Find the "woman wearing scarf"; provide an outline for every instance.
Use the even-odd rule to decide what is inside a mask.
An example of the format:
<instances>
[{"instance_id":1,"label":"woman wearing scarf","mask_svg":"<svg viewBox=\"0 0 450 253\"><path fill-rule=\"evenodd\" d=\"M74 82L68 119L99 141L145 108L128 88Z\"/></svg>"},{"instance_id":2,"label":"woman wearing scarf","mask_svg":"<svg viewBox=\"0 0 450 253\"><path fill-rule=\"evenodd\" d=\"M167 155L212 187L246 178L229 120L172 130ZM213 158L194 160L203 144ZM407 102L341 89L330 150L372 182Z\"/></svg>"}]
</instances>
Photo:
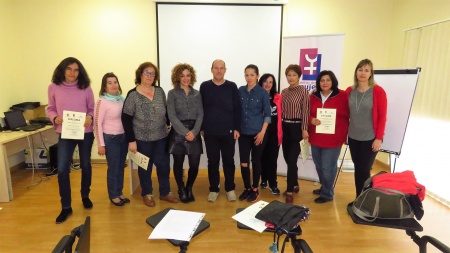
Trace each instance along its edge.
<instances>
[{"instance_id":1,"label":"woman wearing scarf","mask_svg":"<svg viewBox=\"0 0 450 253\"><path fill-rule=\"evenodd\" d=\"M102 156L106 155L108 168L107 173L107 185L109 198L112 204L117 206L121 206L131 201L123 195L124 175L125 162L128 149L128 144L126 140L121 120L121 116L124 100L122 96L122 91L117 76L112 73L106 73L103 77L99 95L100 97L96 105L94 124L94 129L98 146L98 154Z\"/></svg>"}]
</instances>

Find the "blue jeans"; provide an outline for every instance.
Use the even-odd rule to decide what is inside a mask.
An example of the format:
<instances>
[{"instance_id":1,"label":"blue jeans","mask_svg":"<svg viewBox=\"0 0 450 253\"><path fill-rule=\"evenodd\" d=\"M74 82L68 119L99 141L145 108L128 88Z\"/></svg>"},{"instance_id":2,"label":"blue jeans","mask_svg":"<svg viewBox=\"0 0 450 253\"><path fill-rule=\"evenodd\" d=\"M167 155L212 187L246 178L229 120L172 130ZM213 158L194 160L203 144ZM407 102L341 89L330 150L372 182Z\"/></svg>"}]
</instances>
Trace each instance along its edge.
<instances>
[{"instance_id":1,"label":"blue jeans","mask_svg":"<svg viewBox=\"0 0 450 253\"><path fill-rule=\"evenodd\" d=\"M312 156L319 178L321 185L320 192L320 196L329 199L333 199L334 195L334 190L333 186L335 179L337 171L337 163L340 153L341 147L333 148L322 148L311 144Z\"/></svg>"},{"instance_id":2,"label":"blue jeans","mask_svg":"<svg viewBox=\"0 0 450 253\"><path fill-rule=\"evenodd\" d=\"M118 198L119 196L123 195L124 175L124 171L126 158L128 150L128 144L125 138L125 134L113 135L107 134L103 134L105 144L106 158L108 166L107 175L107 181L108 195L110 199Z\"/></svg>"},{"instance_id":3,"label":"blue jeans","mask_svg":"<svg viewBox=\"0 0 450 253\"><path fill-rule=\"evenodd\" d=\"M170 192L170 184L169 180L170 168L170 158L169 154L166 150L167 137L159 140L153 141L144 141L136 140L137 146L137 151L149 157L150 161L146 170L140 167L138 168L138 172L140 183L142 190L141 196L144 196L148 194L152 194L153 190L151 177L153 164L157 165L156 166L157 174L159 184L159 188L160 196L167 196Z\"/></svg>"},{"instance_id":4,"label":"blue jeans","mask_svg":"<svg viewBox=\"0 0 450 253\"><path fill-rule=\"evenodd\" d=\"M91 155L92 146L94 139L94 134L92 133L84 133L84 140L61 139L61 134L58 139L58 149L57 162L59 191L61 199L61 204L63 209L71 208L71 197L70 174L70 167L75 147L78 145L82 178L81 181L81 197L84 198L89 197L92 176Z\"/></svg>"}]
</instances>

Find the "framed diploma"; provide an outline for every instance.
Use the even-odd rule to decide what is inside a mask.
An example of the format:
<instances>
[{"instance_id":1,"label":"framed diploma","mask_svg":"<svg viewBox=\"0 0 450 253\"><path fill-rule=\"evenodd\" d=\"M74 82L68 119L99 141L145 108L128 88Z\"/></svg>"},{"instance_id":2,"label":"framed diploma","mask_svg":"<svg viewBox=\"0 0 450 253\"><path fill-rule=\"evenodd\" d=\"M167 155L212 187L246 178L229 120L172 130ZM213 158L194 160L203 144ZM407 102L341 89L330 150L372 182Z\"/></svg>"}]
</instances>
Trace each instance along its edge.
<instances>
[{"instance_id":1,"label":"framed diploma","mask_svg":"<svg viewBox=\"0 0 450 253\"><path fill-rule=\"evenodd\" d=\"M84 125L86 117L86 113L70 111L63 110L63 121L61 134L61 138L64 139L75 139L82 140L84 139L84 135L85 129Z\"/></svg>"},{"instance_id":2,"label":"framed diploma","mask_svg":"<svg viewBox=\"0 0 450 253\"><path fill-rule=\"evenodd\" d=\"M318 108L317 111L317 118L321 121L320 125L316 126L316 133L329 134L333 134L335 133L336 115L336 109L322 108Z\"/></svg>"}]
</instances>

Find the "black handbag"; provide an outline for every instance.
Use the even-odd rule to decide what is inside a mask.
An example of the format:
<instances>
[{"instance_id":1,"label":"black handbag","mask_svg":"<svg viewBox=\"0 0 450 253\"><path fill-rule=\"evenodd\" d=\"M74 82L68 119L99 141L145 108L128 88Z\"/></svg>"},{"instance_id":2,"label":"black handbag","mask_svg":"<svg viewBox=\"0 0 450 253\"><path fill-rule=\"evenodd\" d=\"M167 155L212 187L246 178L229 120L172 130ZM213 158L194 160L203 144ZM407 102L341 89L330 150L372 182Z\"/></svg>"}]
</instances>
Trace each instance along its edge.
<instances>
[{"instance_id":1,"label":"black handbag","mask_svg":"<svg viewBox=\"0 0 450 253\"><path fill-rule=\"evenodd\" d=\"M258 212L255 217L263 221L271 223L275 226L274 230L275 230L277 234L281 234L286 233L286 234L297 226L299 222L306 220L309 216L310 210L304 206L298 206L290 204L283 203L279 201L275 200L267 205Z\"/></svg>"},{"instance_id":2,"label":"black handbag","mask_svg":"<svg viewBox=\"0 0 450 253\"><path fill-rule=\"evenodd\" d=\"M297 227L299 222L306 220L309 216L310 210L304 206L297 206L280 202L281 201L274 200L267 205L258 212L255 217L263 221L268 222L274 225L274 240L272 245L269 249L273 252L278 252L278 246L279 240L281 235L286 234L286 236L283 243L281 252L284 252L285 245L289 238L293 240L296 238L289 235L291 231ZM279 238L275 239L277 234ZM312 252L311 250L308 252Z\"/></svg>"}]
</instances>

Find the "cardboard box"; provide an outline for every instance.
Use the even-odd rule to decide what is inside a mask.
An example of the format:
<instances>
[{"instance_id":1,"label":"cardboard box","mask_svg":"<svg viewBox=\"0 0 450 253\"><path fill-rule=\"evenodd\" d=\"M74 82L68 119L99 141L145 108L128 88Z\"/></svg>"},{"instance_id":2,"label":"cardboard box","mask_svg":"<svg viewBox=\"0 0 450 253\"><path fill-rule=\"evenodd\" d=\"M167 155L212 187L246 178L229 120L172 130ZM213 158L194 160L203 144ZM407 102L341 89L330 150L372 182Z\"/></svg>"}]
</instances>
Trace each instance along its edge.
<instances>
[{"instance_id":1,"label":"cardboard box","mask_svg":"<svg viewBox=\"0 0 450 253\"><path fill-rule=\"evenodd\" d=\"M36 169L46 169L50 168L50 158L48 152L45 148L40 147L34 149L34 162L36 165ZM32 169L33 167L33 160L32 162L30 151L28 147L25 151L25 160L26 168L28 169Z\"/></svg>"},{"instance_id":2,"label":"cardboard box","mask_svg":"<svg viewBox=\"0 0 450 253\"><path fill-rule=\"evenodd\" d=\"M27 120L29 120L41 117L46 117L46 111L45 109L47 105L42 105L38 107L33 109L27 109L24 111L23 112L24 118Z\"/></svg>"}]
</instances>

